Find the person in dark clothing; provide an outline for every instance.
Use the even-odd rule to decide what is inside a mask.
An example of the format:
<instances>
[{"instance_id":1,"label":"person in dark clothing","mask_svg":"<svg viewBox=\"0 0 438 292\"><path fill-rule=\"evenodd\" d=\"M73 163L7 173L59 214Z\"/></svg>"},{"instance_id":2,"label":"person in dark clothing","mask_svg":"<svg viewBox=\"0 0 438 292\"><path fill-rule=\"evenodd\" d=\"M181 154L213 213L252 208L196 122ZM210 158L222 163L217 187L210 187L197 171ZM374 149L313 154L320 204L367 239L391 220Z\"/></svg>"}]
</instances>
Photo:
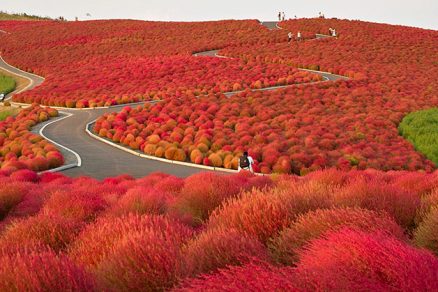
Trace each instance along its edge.
<instances>
[{"instance_id":1,"label":"person in dark clothing","mask_svg":"<svg viewBox=\"0 0 438 292\"><path fill-rule=\"evenodd\" d=\"M239 162L238 171L246 170L252 172L250 173L254 173L252 165L254 164L254 161L252 157L248 155L248 152L246 151L242 154L244 155L240 157Z\"/></svg>"}]
</instances>

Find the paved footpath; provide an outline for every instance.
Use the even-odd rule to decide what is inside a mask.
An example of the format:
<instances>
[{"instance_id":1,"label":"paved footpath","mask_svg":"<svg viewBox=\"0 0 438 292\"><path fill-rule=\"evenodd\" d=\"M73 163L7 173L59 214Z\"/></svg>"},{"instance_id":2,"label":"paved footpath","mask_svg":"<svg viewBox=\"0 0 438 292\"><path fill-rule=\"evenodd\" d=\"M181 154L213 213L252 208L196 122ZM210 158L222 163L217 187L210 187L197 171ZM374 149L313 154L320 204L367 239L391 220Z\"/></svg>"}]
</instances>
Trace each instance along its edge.
<instances>
[{"instance_id":1,"label":"paved footpath","mask_svg":"<svg viewBox=\"0 0 438 292\"><path fill-rule=\"evenodd\" d=\"M93 121L105 113L120 111L124 107L121 106L102 109L78 110L61 110L70 116L55 122L49 122L42 125L38 126L38 130L45 126L43 135L49 139L73 151L81 157L81 166L60 171L69 176L76 177L85 175L99 179L115 176L122 174L127 174L137 177L142 177L157 171L184 177L207 170L187 166L171 164L164 162L142 158L119 149L99 141L89 136L85 130L87 124ZM25 77L31 81L26 90L33 89L44 81L43 78L20 70L9 65L0 58L0 68L5 69L14 74ZM76 157L64 149L65 156L68 160L65 164L77 163ZM314 72L330 80L344 79L346 78L326 73ZM196 54L199 56L214 56L218 51L211 51ZM276 29L276 22L266 22L262 24L270 29Z\"/></svg>"}]
</instances>

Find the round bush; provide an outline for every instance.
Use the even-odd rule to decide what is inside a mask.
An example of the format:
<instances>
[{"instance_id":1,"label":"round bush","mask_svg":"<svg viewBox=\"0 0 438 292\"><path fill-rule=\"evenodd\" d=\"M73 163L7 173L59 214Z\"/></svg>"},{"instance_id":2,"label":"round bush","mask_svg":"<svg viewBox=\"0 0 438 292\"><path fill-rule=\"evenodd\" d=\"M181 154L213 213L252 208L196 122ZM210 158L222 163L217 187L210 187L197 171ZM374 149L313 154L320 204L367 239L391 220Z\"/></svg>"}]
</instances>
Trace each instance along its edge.
<instances>
[{"instance_id":1,"label":"round bush","mask_svg":"<svg viewBox=\"0 0 438 292\"><path fill-rule=\"evenodd\" d=\"M76 237L76 236L80 231L83 225L68 219L58 216L46 214L39 214L39 215L15 222L7 227L7 228L0 239L0 242L20 242L24 244L30 242L32 243L37 242L48 246L55 251L60 251L65 249Z\"/></svg>"},{"instance_id":2,"label":"round bush","mask_svg":"<svg viewBox=\"0 0 438 292\"><path fill-rule=\"evenodd\" d=\"M139 232L154 232L163 236L176 244L181 244L188 240L192 235L192 231L186 226L163 216L149 215L140 216L132 214L120 217L107 217L99 218L95 223L88 225L84 231L79 235L77 239L71 247L69 251L70 257L76 262L91 268L95 267L112 255L115 245L121 240L126 237Z\"/></svg>"},{"instance_id":3,"label":"round bush","mask_svg":"<svg viewBox=\"0 0 438 292\"><path fill-rule=\"evenodd\" d=\"M275 267L266 263L250 263L243 266L232 266L227 269L220 270L218 273L205 275L199 278L186 280L180 287L173 291L225 291L229 292L242 291L298 291L294 282L293 271L289 268L281 268Z\"/></svg>"},{"instance_id":4,"label":"round bush","mask_svg":"<svg viewBox=\"0 0 438 292\"><path fill-rule=\"evenodd\" d=\"M429 249L433 252L438 256L438 205L430 211L429 215L425 217L425 219L421 222L417 228L414 233L414 239L417 246Z\"/></svg>"},{"instance_id":5,"label":"round bush","mask_svg":"<svg viewBox=\"0 0 438 292\"><path fill-rule=\"evenodd\" d=\"M240 186L235 184L229 176L222 176L212 173L208 173L206 172L193 175L185 179L185 183L180 195L175 200L173 207L178 213L190 215L193 219L194 224L199 224L206 220L214 209L216 208L226 199L237 195L240 190Z\"/></svg>"},{"instance_id":6,"label":"round bush","mask_svg":"<svg viewBox=\"0 0 438 292\"><path fill-rule=\"evenodd\" d=\"M416 249L387 234L378 232L370 233L348 229L344 229L336 232L327 234L324 238L314 240L307 248L300 253L300 261L296 269L296 282L303 290L320 291L356 291L360 290L379 291L436 291L438 287L437 275L438 271L438 259L429 252Z\"/></svg>"},{"instance_id":7,"label":"round bush","mask_svg":"<svg viewBox=\"0 0 438 292\"><path fill-rule=\"evenodd\" d=\"M65 256L59 256L52 252L47 251L37 254L26 254L4 255L0 258L0 290L3 291L98 291L94 279L82 269L74 264Z\"/></svg>"},{"instance_id":8,"label":"round bush","mask_svg":"<svg viewBox=\"0 0 438 292\"><path fill-rule=\"evenodd\" d=\"M162 233L151 230L142 230L136 232L124 234L121 238L114 243L108 256L97 265L94 271L103 286L109 290L126 291L163 291L173 286L181 274L181 261L180 242L174 241L172 237Z\"/></svg>"},{"instance_id":9,"label":"round bush","mask_svg":"<svg viewBox=\"0 0 438 292\"><path fill-rule=\"evenodd\" d=\"M214 272L229 265L241 265L249 261L253 258L257 258L261 260L268 260L266 248L255 238L241 233L233 229L222 230L218 229L203 232L196 238L188 242L184 250L184 258L186 270L188 275L193 276L204 273L209 273Z\"/></svg>"},{"instance_id":10,"label":"round bush","mask_svg":"<svg viewBox=\"0 0 438 292\"><path fill-rule=\"evenodd\" d=\"M415 223L416 212L420 205L420 196L414 192L410 192L393 186L381 180L373 180L369 181L361 179L352 181L338 192L335 193L334 199L337 206L358 207L378 211L385 211L390 215L394 217L398 224L409 229L414 227Z\"/></svg>"},{"instance_id":11,"label":"round bush","mask_svg":"<svg viewBox=\"0 0 438 292\"><path fill-rule=\"evenodd\" d=\"M274 259L282 264L291 265L295 264L298 259L297 252L312 240L318 238L325 233L329 231L335 231L347 227L353 228L364 231L378 231L385 232L398 238L404 239L404 233L402 228L391 218L386 213L360 209L339 208L335 209L329 209L312 211L300 216L291 226L281 231L280 235L271 242L270 246Z\"/></svg>"},{"instance_id":12,"label":"round bush","mask_svg":"<svg viewBox=\"0 0 438 292\"><path fill-rule=\"evenodd\" d=\"M116 216L120 216L128 214L140 214L138 215L147 214L163 214L166 209L166 202L168 195L155 189L144 187L134 187L126 192L108 212L109 215Z\"/></svg>"},{"instance_id":13,"label":"round bush","mask_svg":"<svg viewBox=\"0 0 438 292\"><path fill-rule=\"evenodd\" d=\"M332 191L317 184L308 183L301 185L291 183L287 189L266 189L262 190L254 189L237 198L228 200L219 208L213 212L207 225L207 228L234 228L241 231L258 237L263 243L267 243L268 239L275 235L285 227L289 225L299 215L315 209L329 207L331 203L330 200Z\"/></svg>"}]
</instances>

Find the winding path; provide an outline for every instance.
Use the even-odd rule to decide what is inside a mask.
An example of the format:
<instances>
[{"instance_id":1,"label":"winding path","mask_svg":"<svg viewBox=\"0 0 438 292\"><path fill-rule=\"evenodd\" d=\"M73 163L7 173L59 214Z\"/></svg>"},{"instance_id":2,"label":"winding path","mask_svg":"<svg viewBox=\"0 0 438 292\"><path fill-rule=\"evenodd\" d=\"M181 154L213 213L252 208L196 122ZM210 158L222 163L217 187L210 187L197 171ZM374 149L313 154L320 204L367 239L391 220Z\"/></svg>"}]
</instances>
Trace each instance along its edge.
<instances>
[{"instance_id":1,"label":"winding path","mask_svg":"<svg viewBox=\"0 0 438 292\"><path fill-rule=\"evenodd\" d=\"M135 177L142 177L151 173L158 171L182 177L184 177L206 170L189 166L168 163L168 162L146 159L104 143L92 137L85 131L88 123L92 122L105 113L120 111L124 105L114 107L82 110L62 109L60 117L56 119L39 125L31 130L40 134L60 147L63 154L66 160L66 166L57 170L67 175L74 177L85 175L99 179L116 176L122 174L129 174ZM9 95L8 98L17 93L35 88L43 82L45 78L29 73L25 72L10 65L0 58L0 68L4 69L15 75L21 76L30 80L29 85L19 91ZM327 80L332 80L345 79L345 77L323 72L311 71L322 76ZM217 57L217 50L194 54L197 56L210 56ZM278 29L277 22L264 22L263 25L270 29ZM266 88L262 90L271 90L281 88L280 86L273 88ZM234 93L230 93L226 95L231 95Z\"/></svg>"}]
</instances>

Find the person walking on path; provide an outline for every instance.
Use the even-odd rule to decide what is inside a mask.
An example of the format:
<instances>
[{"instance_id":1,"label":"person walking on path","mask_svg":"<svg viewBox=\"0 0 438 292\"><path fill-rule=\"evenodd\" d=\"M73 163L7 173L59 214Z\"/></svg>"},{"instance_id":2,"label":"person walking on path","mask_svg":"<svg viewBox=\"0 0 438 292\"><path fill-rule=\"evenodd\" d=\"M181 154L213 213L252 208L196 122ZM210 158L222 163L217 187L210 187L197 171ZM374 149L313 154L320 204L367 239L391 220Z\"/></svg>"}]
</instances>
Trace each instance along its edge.
<instances>
[{"instance_id":1,"label":"person walking on path","mask_svg":"<svg viewBox=\"0 0 438 292\"><path fill-rule=\"evenodd\" d=\"M239 172L243 170L249 171L252 173L254 173L253 168L254 161L252 157L248 155L248 152L246 151L242 154L244 155L240 157L239 161L239 165L238 170Z\"/></svg>"},{"instance_id":2,"label":"person walking on path","mask_svg":"<svg viewBox=\"0 0 438 292\"><path fill-rule=\"evenodd\" d=\"M301 41L302 37L300 30L297 34L297 41Z\"/></svg>"},{"instance_id":3,"label":"person walking on path","mask_svg":"<svg viewBox=\"0 0 438 292\"><path fill-rule=\"evenodd\" d=\"M0 100L2 103L5 99L6 95L5 93L0 93Z\"/></svg>"},{"instance_id":4,"label":"person walking on path","mask_svg":"<svg viewBox=\"0 0 438 292\"><path fill-rule=\"evenodd\" d=\"M332 29L331 33L332 31L331 36L333 37L337 37L336 31L337 30L333 29Z\"/></svg>"},{"instance_id":5,"label":"person walking on path","mask_svg":"<svg viewBox=\"0 0 438 292\"><path fill-rule=\"evenodd\" d=\"M290 43L292 40L293 35L292 32L289 32L288 35L288 42Z\"/></svg>"}]
</instances>

